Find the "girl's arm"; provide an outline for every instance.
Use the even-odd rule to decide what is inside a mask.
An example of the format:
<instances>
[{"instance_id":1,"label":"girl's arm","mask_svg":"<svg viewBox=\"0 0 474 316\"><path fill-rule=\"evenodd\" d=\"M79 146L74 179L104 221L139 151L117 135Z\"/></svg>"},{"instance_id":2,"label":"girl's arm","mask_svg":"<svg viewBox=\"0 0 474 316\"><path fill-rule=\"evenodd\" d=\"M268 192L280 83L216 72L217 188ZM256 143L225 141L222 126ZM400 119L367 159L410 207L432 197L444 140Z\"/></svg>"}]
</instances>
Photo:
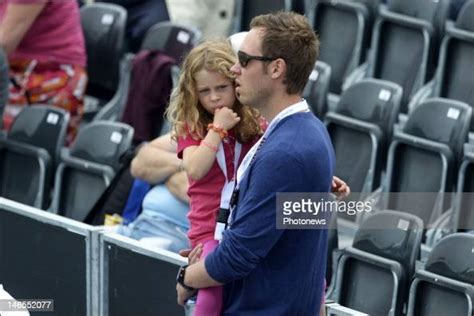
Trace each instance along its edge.
<instances>
[{"instance_id":1,"label":"girl's arm","mask_svg":"<svg viewBox=\"0 0 474 316\"><path fill-rule=\"evenodd\" d=\"M204 177L208 173L212 166L216 157L217 152L222 140L219 134L213 130L209 130L206 136L202 141L200 146L190 146L184 149L183 154L183 166L190 178L194 180L198 180ZM235 112L228 108L224 108L220 109L216 109L213 124L227 130L229 130L235 126L240 120L240 119Z\"/></svg>"},{"instance_id":2,"label":"girl's arm","mask_svg":"<svg viewBox=\"0 0 474 316\"><path fill-rule=\"evenodd\" d=\"M37 17L46 5L46 1L41 2L30 4L9 4L3 19L0 23L0 45L5 51L8 54L12 53L17 47Z\"/></svg>"},{"instance_id":3,"label":"girl's arm","mask_svg":"<svg viewBox=\"0 0 474 316\"><path fill-rule=\"evenodd\" d=\"M218 149L221 143L221 139L218 133L212 130L210 130L202 141L200 146L190 146L184 149L183 154L183 166L186 171L187 175L194 180L199 180L205 176L208 173L212 166L216 157L217 152L213 149Z\"/></svg>"}]
</instances>

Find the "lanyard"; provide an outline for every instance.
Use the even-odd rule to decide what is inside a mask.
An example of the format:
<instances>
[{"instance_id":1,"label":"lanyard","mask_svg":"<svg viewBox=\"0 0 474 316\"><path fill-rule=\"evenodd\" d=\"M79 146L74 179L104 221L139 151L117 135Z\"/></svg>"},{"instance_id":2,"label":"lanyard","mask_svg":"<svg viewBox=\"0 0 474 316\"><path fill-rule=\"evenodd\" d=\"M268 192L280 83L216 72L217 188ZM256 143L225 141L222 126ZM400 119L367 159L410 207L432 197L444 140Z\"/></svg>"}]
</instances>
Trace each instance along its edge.
<instances>
[{"instance_id":1,"label":"lanyard","mask_svg":"<svg viewBox=\"0 0 474 316\"><path fill-rule=\"evenodd\" d=\"M219 235L220 239L215 239L220 241L222 238L222 233L231 223L232 214L237 204L239 192L239 186L247 170L252 163L256 154L262 146L266 139L283 119L299 112L309 112L309 107L305 100L301 101L287 108L281 112L273 119L263 135L259 140L249 151L244 158L237 171L236 184L231 196L230 207L226 210L220 209L216 230L217 232L217 226L220 226L222 230Z\"/></svg>"},{"instance_id":2,"label":"lanyard","mask_svg":"<svg viewBox=\"0 0 474 316\"><path fill-rule=\"evenodd\" d=\"M256 154L263 144L265 140L273 131L280 122L285 118L299 112L309 112L309 107L305 100L302 101L290 106L281 112L273 119L263 135L253 146L246 155L243 160L237 171L236 178L236 183L233 184L233 190L230 194L230 201L226 209L221 206L217 220L214 238L220 242L222 239L223 231L227 228L238 200L239 186L246 172L252 163Z\"/></svg>"},{"instance_id":3,"label":"lanyard","mask_svg":"<svg viewBox=\"0 0 474 316\"><path fill-rule=\"evenodd\" d=\"M273 119L263 135L253 146L246 155L238 169L237 174L237 181L236 190L238 190L243 177L247 170L251 164L256 154L265 140L271 134L278 124L281 121L285 118L299 112L306 112L310 110L305 100L304 100L289 107L282 111Z\"/></svg>"},{"instance_id":4,"label":"lanyard","mask_svg":"<svg viewBox=\"0 0 474 316\"><path fill-rule=\"evenodd\" d=\"M234 156L234 175L230 181L228 179L227 168L223 143L220 144L219 149L216 156L218 164L223 173L225 177L225 183L221 195L221 199L220 208L229 208L230 201L235 185L235 181L239 158L241 153L242 146L236 139L235 143Z\"/></svg>"},{"instance_id":5,"label":"lanyard","mask_svg":"<svg viewBox=\"0 0 474 316\"><path fill-rule=\"evenodd\" d=\"M234 156L234 174L230 182L228 179L227 167L224 150L223 143L220 144L219 149L216 156L218 164L224 175L225 179L225 183L221 193L221 199L219 213L214 234L214 239L220 241L222 238L222 234L226 227L227 218L229 214L230 204L231 198L235 188L237 169L242 147L242 146L236 139L235 143Z\"/></svg>"}]
</instances>

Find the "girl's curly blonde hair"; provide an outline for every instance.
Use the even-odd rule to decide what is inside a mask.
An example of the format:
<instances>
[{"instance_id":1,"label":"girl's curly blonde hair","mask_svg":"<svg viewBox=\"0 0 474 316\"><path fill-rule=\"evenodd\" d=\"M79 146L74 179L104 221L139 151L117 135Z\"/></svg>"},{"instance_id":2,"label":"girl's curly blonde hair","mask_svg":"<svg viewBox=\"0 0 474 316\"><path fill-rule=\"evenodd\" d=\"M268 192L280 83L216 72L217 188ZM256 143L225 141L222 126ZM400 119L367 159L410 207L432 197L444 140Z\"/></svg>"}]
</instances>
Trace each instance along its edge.
<instances>
[{"instance_id":1,"label":"girl's curly blonde hair","mask_svg":"<svg viewBox=\"0 0 474 316\"><path fill-rule=\"evenodd\" d=\"M207 125L213 122L213 115L206 111L199 101L196 86L195 75L200 71L204 69L208 71L215 71L230 79L234 84L235 80L235 75L229 70L236 62L236 56L227 40L209 40L200 44L190 51L183 63L177 86L173 91L171 95L170 104L165 114L172 125L172 137L175 141L179 137L184 137L189 133L196 139L200 139L204 138L207 132ZM244 106L237 99L232 109L234 110L242 120L234 127L236 138L240 143L245 143L263 134L259 123L259 115L258 111L248 106Z\"/></svg>"}]
</instances>

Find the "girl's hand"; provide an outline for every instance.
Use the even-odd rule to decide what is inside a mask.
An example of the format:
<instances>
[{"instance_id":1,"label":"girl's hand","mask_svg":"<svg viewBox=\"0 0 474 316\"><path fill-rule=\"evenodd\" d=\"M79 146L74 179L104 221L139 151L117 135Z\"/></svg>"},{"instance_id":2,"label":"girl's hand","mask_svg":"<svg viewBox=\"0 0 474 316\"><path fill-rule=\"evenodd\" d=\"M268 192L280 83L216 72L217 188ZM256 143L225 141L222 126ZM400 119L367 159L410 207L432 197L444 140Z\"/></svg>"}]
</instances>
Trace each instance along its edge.
<instances>
[{"instance_id":1,"label":"girl's hand","mask_svg":"<svg viewBox=\"0 0 474 316\"><path fill-rule=\"evenodd\" d=\"M344 198L350 194L350 188L344 181L339 178L335 176L333 178L331 190L336 196L337 199L340 200Z\"/></svg>"},{"instance_id":2,"label":"girl's hand","mask_svg":"<svg viewBox=\"0 0 474 316\"><path fill-rule=\"evenodd\" d=\"M187 257L188 259L188 264L191 265L199 261L202 254L203 249L203 245L204 244L200 243L193 249L184 249L179 251L179 254L184 257Z\"/></svg>"},{"instance_id":3,"label":"girl's hand","mask_svg":"<svg viewBox=\"0 0 474 316\"><path fill-rule=\"evenodd\" d=\"M216 109L214 115L214 119L213 124L217 125L225 129L225 130L229 130L233 128L240 120L240 118L232 109L224 107L225 108Z\"/></svg>"}]
</instances>

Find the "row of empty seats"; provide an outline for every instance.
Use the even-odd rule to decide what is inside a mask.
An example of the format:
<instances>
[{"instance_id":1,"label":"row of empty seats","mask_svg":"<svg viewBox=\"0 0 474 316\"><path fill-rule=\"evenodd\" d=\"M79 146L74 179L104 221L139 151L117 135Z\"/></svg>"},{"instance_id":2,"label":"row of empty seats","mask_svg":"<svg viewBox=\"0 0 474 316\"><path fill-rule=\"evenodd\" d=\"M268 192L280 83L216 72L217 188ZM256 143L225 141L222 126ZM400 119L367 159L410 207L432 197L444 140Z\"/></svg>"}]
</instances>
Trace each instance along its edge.
<instances>
[{"instance_id":1,"label":"row of empty seats","mask_svg":"<svg viewBox=\"0 0 474 316\"><path fill-rule=\"evenodd\" d=\"M134 55L130 53L125 56L125 30L127 15L125 9L117 5L105 3L96 3L89 5L83 6L80 11L83 30L85 38L88 61L87 67L89 80L86 95L86 120L121 120L129 91L132 63ZM190 49L194 46L201 37L201 33L197 29L169 22L161 22L149 29L143 41L141 50L159 50L173 58L179 63Z\"/></svg>"},{"instance_id":2,"label":"row of empty seats","mask_svg":"<svg viewBox=\"0 0 474 316\"><path fill-rule=\"evenodd\" d=\"M133 128L123 123L101 121L90 123L79 131L77 138L71 148L63 148L69 114L63 110L48 106L37 105L24 108L15 120L11 129L5 137L0 138L0 196L42 209L51 211L77 220L83 221L94 204L111 181L120 166L120 158L131 148L133 133Z\"/></svg>"},{"instance_id":3,"label":"row of empty seats","mask_svg":"<svg viewBox=\"0 0 474 316\"><path fill-rule=\"evenodd\" d=\"M425 262L418 262L423 231L423 223L417 216L393 211L382 211L371 216L362 223L356 234L352 246L336 252L334 281L328 297L341 305L369 315L446 315L473 316L474 282L474 235L463 233L453 234L442 239L434 245Z\"/></svg>"},{"instance_id":4,"label":"row of empty seats","mask_svg":"<svg viewBox=\"0 0 474 316\"><path fill-rule=\"evenodd\" d=\"M307 3L303 1L237 1L236 17L242 16L240 23L237 17L235 31L246 30L252 16L282 9L306 12L321 40L320 61L325 63L332 69L329 83L330 105L334 105L343 89L364 77L375 78L396 82L403 88L401 112L406 113L408 109L408 104L417 91L432 78L438 64L436 78L438 88L430 90L432 96L447 97L473 104L472 96L465 89L472 81L468 75L473 65L470 61L472 54L472 36L466 36L466 32L472 32L472 8L466 6L461 12L457 21L448 21L448 0L435 1L429 0L412 1L394 0L385 5L375 1L318 1ZM123 58L126 12L119 6L101 3L82 7L81 13L89 58L88 68L90 73L89 95L101 98L100 105L110 99L119 86L119 61ZM176 45L183 45L179 40L187 39L186 44L192 45L201 37L198 30L165 22L174 31L162 30L148 33L162 34L150 46L145 39L143 48L161 49L173 56L183 56L191 47L182 47L176 50ZM101 23L105 16L113 17L106 20L114 23ZM441 53L437 53L442 40ZM411 105L419 103L418 97ZM170 40L173 47L170 52L169 46Z\"/></svg>"}]
</instances>

